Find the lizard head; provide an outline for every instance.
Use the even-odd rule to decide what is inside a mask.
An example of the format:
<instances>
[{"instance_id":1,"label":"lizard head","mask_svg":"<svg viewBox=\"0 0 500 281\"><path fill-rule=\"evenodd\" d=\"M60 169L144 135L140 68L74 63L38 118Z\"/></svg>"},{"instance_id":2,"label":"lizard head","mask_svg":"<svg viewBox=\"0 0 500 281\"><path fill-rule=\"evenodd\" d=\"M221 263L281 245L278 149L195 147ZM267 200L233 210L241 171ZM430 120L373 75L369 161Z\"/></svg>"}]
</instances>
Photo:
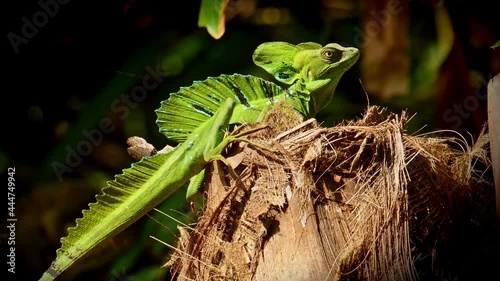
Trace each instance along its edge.
<instances>
[{"instance_id":1,"label":"lizard head","mask_svg":"<svg viewBox=\"0 0 500 281\"><path fill-rule=\"evenodd\" d=\"M303 48L303 51L299 55L295 57L294 63L294 67L301 72L300 76L304 79L306 84L315 81L330 80L339 78L356 62L359 57L359 51L357 48L349 47L344 47L335 43L330 43L323 47L313 49L309 48ZM299 48L302 45L307 43L298 44Z\"/></svg>"},{"instance_id":2,"label":"lizard head","mask_svg":"<svg viewBox=\"0 0 500 281\"><path fill-rule=\"evenodd\" d=\"M253 60L256 65L261 67L274 76L276 80L290 86L288 90L294 90L306 96L309 103L309 109L307 115L313 116L320 110L330 103L337 84L344 73L356 62L359 57L359 51L357 48L345 47L335 43L331 43L324 46L313 42L307 42L294 45L284 42L268 42L258 46L253 55Z\"/></svg>"},{"instance_id":3,"label":"lizard head","mask_svg":"<svg viewBox=\"0 0 500 281\"><path fill-rule=\"evenodd\" d=\"M311 94L310 107L311 115L314 115L330 103L338 83L343 74L352 67L359 57L359 49L351 47L344 47L335 43L331 43L322 47L312 48L306 48L295 57L294 63L294 67L300 71L300 76L303 80L306 90Z\"/></svg>"}]
</instances>

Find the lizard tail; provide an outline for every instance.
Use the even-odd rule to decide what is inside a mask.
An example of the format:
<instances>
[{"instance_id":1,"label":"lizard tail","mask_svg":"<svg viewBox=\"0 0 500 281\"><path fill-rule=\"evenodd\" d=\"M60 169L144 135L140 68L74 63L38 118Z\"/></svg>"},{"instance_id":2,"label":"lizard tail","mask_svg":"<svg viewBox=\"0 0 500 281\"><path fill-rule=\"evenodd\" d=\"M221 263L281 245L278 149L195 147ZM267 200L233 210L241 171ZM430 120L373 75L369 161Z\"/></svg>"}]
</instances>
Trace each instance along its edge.
<instances>
[{"instance_id":1,"label":"lizard tail","mask_svg":"<svg viewBox=\"0 0 500 281\"><path fill-rule=\"evenodd\" d=\"M114 180L107 182L107 186L103 189L102 193L96 196L97 202L89 204L89 208L83 211L83 217L76 219L76 226L68 228L68 236L61 239L61 246L57 251L57 255L55 260L45 272L39 281L47 281L55 279L80 258L85 256L89 253L91 249L105 239L119 232L135 221L130 217L123 221L116 219L111 222L116 223L116 227L112 227L107 217L115 213L126 213L129 208L124 202L137 195L138 190L151 190L156 184L155 177L158 177L157 172L170 156L170 153L166 153L144 158L140 161L132 164L132 167L123 170L123 173L115 176ZM108 232L107 229L113 229Z\"/></svg>"}]
</instances>

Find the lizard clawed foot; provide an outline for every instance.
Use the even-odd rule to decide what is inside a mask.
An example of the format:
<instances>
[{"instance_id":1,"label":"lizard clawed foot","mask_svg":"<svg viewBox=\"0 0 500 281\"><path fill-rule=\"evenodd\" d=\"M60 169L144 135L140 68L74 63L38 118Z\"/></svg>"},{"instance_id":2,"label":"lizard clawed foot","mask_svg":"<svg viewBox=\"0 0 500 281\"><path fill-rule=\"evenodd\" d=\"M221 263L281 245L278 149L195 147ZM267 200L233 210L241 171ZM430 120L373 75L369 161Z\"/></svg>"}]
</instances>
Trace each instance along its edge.
<instances>
[{"instance_id":1,"label":"lizard clawed foot","mask_svg":"<svg viewBox=\"0 0 500 281\"><path fill-rule=\"evenodd\" d=\"M247 143L252 146L264 150L271 152L275 152L275 150L263 145L250 140L244 137L243 136L259 131L263 129L269 128L270 127L266 124L267 125L261 125L250 129L239 131L238 129L226 137L227 142L236 142L238 141Z\"/></svg>"},{"instance_id":2,"label":"lizard clawed foot","mask_svg":"<svg viewBox=\"0 0 500 281\"><path fill-rule=\"evenodd\" d=\"M244 126L242 126L233 131L229 136L232 136L238 138L242 137L242 136L250 134L270 127L266 124L261 124L263 125L260 125L250 129L243 130Z\"/></svg>"},{"instance_id":3,"label":"lizard clawed foot","mask_svg":"<svg viewBox=\"0 0 500 281\"><path fill-rule=\"evenodd\" d=\"M243 137L239 137L239 138L229 136L228 138L228 142L244 142L254 147L259 148L266 151L271 152L275 152L275 150L269 147L253 141Z\"/></svg>"}]
</instances>

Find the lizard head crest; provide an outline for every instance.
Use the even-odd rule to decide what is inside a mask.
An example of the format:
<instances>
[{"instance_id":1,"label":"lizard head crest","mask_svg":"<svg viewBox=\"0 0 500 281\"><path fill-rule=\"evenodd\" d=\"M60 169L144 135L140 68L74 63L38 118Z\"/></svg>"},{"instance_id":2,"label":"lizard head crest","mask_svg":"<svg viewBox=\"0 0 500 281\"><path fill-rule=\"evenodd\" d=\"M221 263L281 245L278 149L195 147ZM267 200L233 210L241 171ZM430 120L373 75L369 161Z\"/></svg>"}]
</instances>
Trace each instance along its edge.
<instances>
[{"instance_id":1,"label":"lizard head crest","mask_svg":"<svg viewBox=\"0 0 500 281\"><path fill-rule=\"evenodd\" d=\"M275 77L275 79L287 85L292 89L310 96L310 100L309 111L311 116L330 103L332 97L335 89L340 79L345 72L354 65L360 55L358 49L353 47L344 47L336 43L330 43L324 46L313 42L306 42L295 45L285 42L267 42L258 46L253 55L253 60L256 65L264 69Z\"/></svg>"}]
</instances>

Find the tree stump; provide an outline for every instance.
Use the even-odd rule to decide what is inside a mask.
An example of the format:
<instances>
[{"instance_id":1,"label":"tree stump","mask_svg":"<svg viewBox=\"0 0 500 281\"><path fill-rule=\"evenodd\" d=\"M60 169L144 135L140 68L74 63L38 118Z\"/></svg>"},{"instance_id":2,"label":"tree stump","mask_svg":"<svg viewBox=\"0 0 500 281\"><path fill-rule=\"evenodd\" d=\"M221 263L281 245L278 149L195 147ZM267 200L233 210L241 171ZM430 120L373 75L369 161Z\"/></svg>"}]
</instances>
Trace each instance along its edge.
<instances>
[{"instance_id":1,"label":"tree stump","mask_svg":"<svg viewBox=\"0 0 500 281\"><path fill-rule=\"evenodd\" d=\"M244 131L259 125L266 128L245 136L250 142L236 142L228 148L227 163L215 162L210 166L204 196L204 210L193 229L182 227L177 249L166 266L171 266L178 280L408 280L417 280L423 275L437 280L445 274L449 247L453 246L447 238L456 230L455 220L459 217L466 220L476 219L475 225L494 225L494 205L491 182L479 176L477 163L489 164L487 151L488 134L481 135L474 146L459 150L451 147L460 139L420 137L406 134L407 114L395 115L375 106L368 107L361 119L342 123L330 128L323 128L313 119L305 121L283 103L269 112L265 120L257 124L242 126L239 130Z\"/></svg>"}]
</instances>

